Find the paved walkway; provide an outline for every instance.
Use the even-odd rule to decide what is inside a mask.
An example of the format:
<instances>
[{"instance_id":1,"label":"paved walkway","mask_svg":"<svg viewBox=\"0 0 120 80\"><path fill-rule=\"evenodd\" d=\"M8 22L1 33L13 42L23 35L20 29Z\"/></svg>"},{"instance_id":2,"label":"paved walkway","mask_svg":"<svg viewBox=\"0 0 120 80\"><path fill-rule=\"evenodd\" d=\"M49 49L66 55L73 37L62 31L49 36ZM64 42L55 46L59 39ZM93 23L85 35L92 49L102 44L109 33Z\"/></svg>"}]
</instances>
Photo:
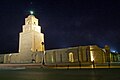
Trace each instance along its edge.
<instances>
[{"instance_id":1,"label":"paved walkway","mask_svg":"<svg viewBox=\"0 0 120 80\"><path fill-rule=\"evenodd\" d=\"M74 67L50 67L50 68L63 69L76 69L85 68L89 68L87 69L92 68L94 69L95 68L120 68L120 66L109 66L111 67L107 66L94 66L96 67L91 66L87 66L81 67L76 66Z\"/></svg>"},{"instance_id":2,"label":"paved walkway","mask_svg":"<svg viewBox=\"0 0 120 80\"><path fill-rule=\"evenodd\" d=\"M100 65L94 66L93 65L83 66L79 67L81 66L72 66L66 65L58 66L60 65L54 66L56 65L52 66L54 65L44 65L44 66L40 64L0 64L0 69L4 69L5 67L5 69L9 68L7 69L12 68L47 68L60 69L73 69L86 68L120 68L120 65L115 65L117 66L112 65L110 66L106 65L100 66L102 65L98 66Z\"/></svg>"}]
</instances>

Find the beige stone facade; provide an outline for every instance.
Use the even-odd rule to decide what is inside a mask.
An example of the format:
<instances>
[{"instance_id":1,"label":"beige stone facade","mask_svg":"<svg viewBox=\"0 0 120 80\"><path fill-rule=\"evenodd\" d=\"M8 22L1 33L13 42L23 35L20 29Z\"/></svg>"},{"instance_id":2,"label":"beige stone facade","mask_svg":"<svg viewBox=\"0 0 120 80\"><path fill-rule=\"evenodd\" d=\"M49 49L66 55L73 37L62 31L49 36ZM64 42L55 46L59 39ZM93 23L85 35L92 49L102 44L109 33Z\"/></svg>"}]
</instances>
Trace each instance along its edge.
<instances>
[{"instance_id":1,"label":"beige stone facade","mask_svg":"<svg viewBox=\"0 0 120 80\"><path fill-rule=\"evenodd\" d=\"M20 33L19 44L19 52L23 52L32 51L34 52L39 51L44 51L44 43L43 45L44 41L44 35L45 34L41 33L41 28L38 24L38 19L34 18L36 17L32 15L30 15L26 18L25 19L25 25L23 25L23 32Z\"/></svg>"},{"instance_id":2,"label":"beige stone facade","mask_svg":"<svg viewBox=\"0 0 120 80\"><path fill-rule=\"evenodd\" d=\"M91 63L94 59L95 63L105 63L105 54L106 54L102 49L95 45L91 45L93 46L82 46L67 48L61 49L47 50L45 54L45 62L48 63L68 63L66 62L71 63L69 62L74 63L78 62L85 63Z\"/></svg>"},{"instance_id":3,"label":"beige stone facade","mask_svg":"<svg viewBox=\"0 0 120 80\"><path fill-rule=\"evenodd\" d=\"M22 31L19 36L19 53L14 53L6 54L4 57L4 63L30 63L34 61L36 63L40 63L42 62L42 58L44 53L43 53L45 49L44 46L44 35L45 34L41 33L41 28L38 24L38 20L37 17L36 19L34 15L30 15L26 18L25 19L25 25L22 26Z\"/></svg>"}]
</instances>

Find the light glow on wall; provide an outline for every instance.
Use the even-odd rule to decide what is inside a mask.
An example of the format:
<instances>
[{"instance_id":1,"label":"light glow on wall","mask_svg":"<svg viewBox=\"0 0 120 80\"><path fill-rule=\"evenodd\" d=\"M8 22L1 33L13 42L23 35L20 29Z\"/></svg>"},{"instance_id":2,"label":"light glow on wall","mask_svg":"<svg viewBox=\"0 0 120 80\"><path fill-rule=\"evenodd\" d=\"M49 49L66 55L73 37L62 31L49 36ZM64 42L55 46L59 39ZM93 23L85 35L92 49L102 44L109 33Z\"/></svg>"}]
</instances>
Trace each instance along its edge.
<instances>
[{"instance_id":1,"label":"light glow on wall","mask_svg":"<svg viewBox=\"0 0 120 80\"><path fill-rule=\"evenodd\" d=\"M91 61L94 61L93 51L90 51L91 59Z\"/></svg>"},{"instance_id":2,"label":"light glow on wall","mask_svg":"<svg viewBox=\"0 0 120 80\"><path fill-rule=\"evenodd\" d=\"M12 54L9 54L10 57Z\"/></svg>"},{"instance_id":3,"label":"light glow on wall","mask_svg":"<svg viewBox=\"0 0 120 80\"><path fill-rule=\"evenodd\" d=\"M52 64L54 61L53 55L52 54L51 56Z\"/></svg>"}]
</instances>

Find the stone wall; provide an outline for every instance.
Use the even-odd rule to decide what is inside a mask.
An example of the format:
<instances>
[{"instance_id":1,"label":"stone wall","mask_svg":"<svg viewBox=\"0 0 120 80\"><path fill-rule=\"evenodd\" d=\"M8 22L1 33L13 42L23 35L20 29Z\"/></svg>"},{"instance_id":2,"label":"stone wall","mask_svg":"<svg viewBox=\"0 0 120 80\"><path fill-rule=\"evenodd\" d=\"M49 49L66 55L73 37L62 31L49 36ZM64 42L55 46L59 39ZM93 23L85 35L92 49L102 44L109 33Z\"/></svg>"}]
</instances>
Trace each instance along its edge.
<instances>
[{"instance_id":1,"label":"stone wall","mask_svg":"<svg viewBox=\"0 0 120 80\"><path fill-rule=\"evenodd\" d=\"M91 59L93 56L95 63L105 63L105 53L102 49L95 45L92 46L81 46L68 48L60 49L47 50L45 54L45 62L48 63L74 63L78 62L87 63L91 63L92 61Z\"/></svg>"},{"instance_id":2,"label":"stone wall","mask_svg":"<svg viewBox=\"0 0 120 80\"><path fill-rule=\"evenodd\" d=\"M39 51L33 52L29 51L21 53L16 53L6 54L4 57L4 63L42 63L44 59L44 62L47 64L58 64L61 63L59 64L63 63L61 64L72 63L89 63L93 62L93 59L95 63L105 63L107 61L106 58L106 54L109 54L107 53L102 49L95 45L90 45L92 46L83 46L73 47L60 49L56 49L43 51ZM115 55L114 57L116 57Z\"/></svg>"},{"instance_id":3,"label":"stone wall","mask_svg":"<svg viewBox=\"0 0 120 80\"><path fill-rule=\"evenodd\" d=\"M4 61L4 54L1 54L0 57L0 63L3 63Z\"/></svg>"},{"instance_id":4,"label":"stone wall","mask_svg":"<svg viewBox=\"0 0 120 80\"><path fill-rule=\"evenodd\" d=\"M90 46L90 52L91 56L93 56L95 64L96 63L105 63L105 53L102 49L95 45L94 46ZM92 61L92 60L91 59L91 61Z\"/></svg>"},{"instance_id":5,"label":"stone wall","mask_svg":"<svg viewBox=\"0 0 120 80\"><path fill-rule=\"evenodd\" d=\"M37 63L42 63L43 56L43 52L26 52L22 53L12 53L4 55L4 63L34 63L32 62Z\"/></svg>"}]
</instances>

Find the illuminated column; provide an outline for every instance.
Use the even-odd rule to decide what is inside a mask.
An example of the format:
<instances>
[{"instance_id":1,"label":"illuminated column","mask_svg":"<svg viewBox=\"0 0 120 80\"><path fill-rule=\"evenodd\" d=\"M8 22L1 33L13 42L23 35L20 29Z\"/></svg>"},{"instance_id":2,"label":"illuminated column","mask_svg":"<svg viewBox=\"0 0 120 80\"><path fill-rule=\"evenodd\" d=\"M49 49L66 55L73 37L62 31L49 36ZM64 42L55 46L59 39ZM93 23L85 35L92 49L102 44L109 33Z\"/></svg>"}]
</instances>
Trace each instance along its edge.
<instances>
[{"instance_id":1,"label":"illuminated column","mask_svg":"<svg viewBox=\"0 0 120 80\"><path fill-rule=\"evenodd\" d=\"M41 33L41 28L38 24L38 19L34 17L36 16L32 15L29 15L26 19L25 17L25 25L22 26L22 32L20 33L19 42L19 52L25 52L30 51L34 52L39 51L44 51L43 46L45 45L41 44L43 42L44 44L44 35L45 34Z\"/></svg>"},{"instance_id":2,"label":"illuminated column","mask_svg":"<svg viewBox=\"0 0 120 80\"><path fill-rule=\"evenodd\" d=\"M91 61L94 61L93 52L94 51L90 51L91 59Z\"/></svg>"},{"instance_id":3,"label":"illuminated column","mask_svg":"<svg viewBox=\"0 0 120 80\"><path fill-rule=\"evenodd\" d=\"M94 60L94 53L93 48L94 47L90 46L90 52L91 62L95 61Z\"/></svg>"}]
</instances>

